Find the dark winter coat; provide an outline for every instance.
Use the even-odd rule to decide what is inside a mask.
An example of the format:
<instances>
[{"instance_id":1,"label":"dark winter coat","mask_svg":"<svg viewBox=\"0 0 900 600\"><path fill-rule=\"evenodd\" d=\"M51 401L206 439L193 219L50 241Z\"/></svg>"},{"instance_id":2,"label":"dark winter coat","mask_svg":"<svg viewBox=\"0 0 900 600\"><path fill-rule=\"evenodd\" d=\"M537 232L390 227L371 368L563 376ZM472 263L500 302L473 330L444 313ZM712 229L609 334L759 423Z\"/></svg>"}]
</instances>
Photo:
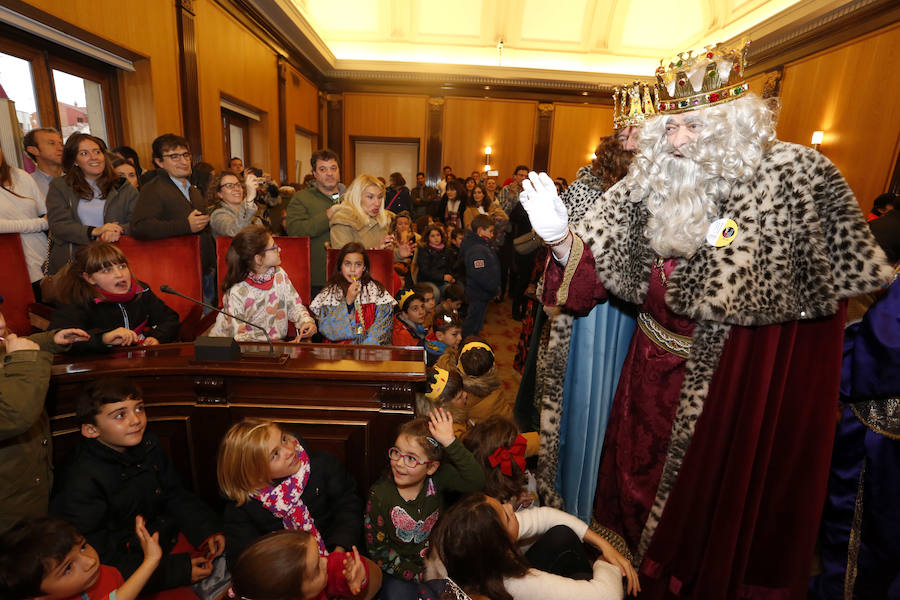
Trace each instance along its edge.
<instances>
[{"instance_id":1,"label":"dark winter coat","mask_svg":"<svg viewBox=\"0 0 900 600\"><path fill-rule=\"evenodd\" d=\"M500 286L500 262L496 252L488 242L472 231L467 231L460 248L460 252L465 266L466 278L466 294L469 301L485 301L495 298Z\"/></svg>"},{"instance_id":2,"label":"dark winter coat","mask_svg":"<svg viewBox=\"0 0 900 600\"><path fill-rule=\"evenodd\" d=\"M145 283L139 282L145 288L127 303L119 303L104 301L98 303L93 300L86 303L64 305L54 312L51 318L50 328L82 328L92 337L87 341L73 343L71 349L72 353L100 353L109 351L110 347L103 343L102 338L103 334L119 327L125 327L133 330L146 320L147 324L141 332L145 337L155 337L161 344L177 341L180 323L178 314L155 295Z\"/></svg>"},{"instance_id":3,"label":"dark winter coat","mask_svg":"<svg viewBox=\"0 0 900 600\"><path fill-rule=\"evenodd\" d=\"M191 584L191 557L187 554L169 554L180 532L197 548L208 538L222 531L221 523L216 514L199 498L184 488L169 458L161 448L157 436L146 431L141 443L120 453L95 439L84 438L69 454L58 469L50 506L51 513L72 523L98 552L101 563L118 568L126 580L143 561L143 553L135 531L135 517L140 514L146 519L148 532L160 532L159 539L164 555L145 591L167 589Z\"/></svg>"},{"instance_id":4,"label":"dark winter coat","mask_svg":"<svg viewBox=\"0 0 900 600\"><path fill-rule=\"evenodd\" d=\"M416 257L418 268L418 281L421 282L425 281L434 283L440 286L445 283L444 274L453 274L453 258L447 246L442 250L436 250L427 244L423 247L420 247Z\"/></svg>"}]
</instances>

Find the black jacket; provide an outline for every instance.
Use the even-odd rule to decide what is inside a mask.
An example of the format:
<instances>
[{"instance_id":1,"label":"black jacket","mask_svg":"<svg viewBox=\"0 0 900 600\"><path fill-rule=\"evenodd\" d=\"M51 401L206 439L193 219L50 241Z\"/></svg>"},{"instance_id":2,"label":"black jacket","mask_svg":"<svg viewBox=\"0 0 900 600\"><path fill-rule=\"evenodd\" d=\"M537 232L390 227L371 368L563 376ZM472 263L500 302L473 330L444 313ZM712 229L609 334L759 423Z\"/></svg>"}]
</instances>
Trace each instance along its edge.
<instances>
[{"instance_id":1,"label":"black jacket","mask_svg":"<svg viewBox=\"0 0 900 600\"><path fill-rule=\"evenodd\" d=\"M398 214L403 211L411 212L412 208L412 203L409 189L405 185L398 188L390 187L386 189L384 204L386 209L396 214Z\"/></svg>"},{"instance_id":2,"label":"black jacket","mask_svg":"<svg viewBox=\"0 0 900 600\"><path fill-rule=\"evenodd\" d=\"M178 314L155 295L145 283L139 282L145 288L127 303L99 302L90 301L86 303L64 305L54 312L51 318L50 329L63 328L82 328L92 336L88 341L73 343L70 351L74 353L98 353L107 352L110 348L103 343L102 338L103 334L119 327L125 327L133 330L146 320L145 328L141 332L146 337L155 337L161 344L177 341L180 323Z\"/></svg>"},{"instance_id":3,"label":"black jacket","mask_svg":"<svg viewBox=\"0 0 900 600\"><path fill-rule=\"evenodd\" d=\"M500 287L500 262L496 252L489 243L472 231L467 231L460 248L460 252L465 266L466 278L466 293L468 300L488 301L494 298Z\"/></svg>"},{"instance_id":4,"label":"black jacket","mask_svg":"<svg viewBox=\"0 0 900 600\"><path fill-rule=\"evenodd\" d=\"M116 567L127 580L143 561L143 553L135 532L135 517L140 514L146 519L148 532L160 532L159 539L164 555L145 591L167 589L190 584L191 566L189 554L169 554L180 531L196 547L209 537L222 531L221 523L217 516L204 502L184 488L168 457L161 448L157 437L146 431L141 443L120 453L93 439L84 438L67 456L58 469L49 512L72 523L98 552L102 563Z\"/></svg>"},{"instance_id":5,"label":"black jacket","mask_svg":"<svg viewBox=\"0 0 900 600\"><path fill-rule=\"evenodd\" d=\"M426 244L423 248L422 246L417 253L418 277L418 281L426 281L441 285L445 284L444 277L445 274L453 274L453 259L447 247L439 251Z\"/></svg>"},{"instance_id":6,"label":"black jacket","mask_svg":"<svg viewBox=\"0 0 900 600\"><path fill-rule=\"evenodd\" d=\"M141 188L131 219L131 231L134 238L152 240L193 234L187 217L195 209L207 214L206 202L199 188L192 185L189 189L190 201L188 201L165 170L159 170L158 174ZM214 272L216 265L216 257L215 240L208 224L204 229L197 233L200 237L202 268L204 273Z\"/></svg>"},{"instance_id":7,"label":"black jacket","mask_svg":"<svg viewBox=\"0 0 900 600\"><path fill-rule=\"evenodd\" d=\"M354 545L361 547L362 535L363 503L358 493L356 483L343 466L329 453L310 449L300 440L310 457L310 476L301 498L308 509L329 551L340 545L348 550ZM224 512L226 543L226 555L229 567L233 565L242 551L260 537L268 533L284 529L282 520L276 517L257 500L251 498L239 507L232 499L227 502Z\"/></svg>"}]
</instances>

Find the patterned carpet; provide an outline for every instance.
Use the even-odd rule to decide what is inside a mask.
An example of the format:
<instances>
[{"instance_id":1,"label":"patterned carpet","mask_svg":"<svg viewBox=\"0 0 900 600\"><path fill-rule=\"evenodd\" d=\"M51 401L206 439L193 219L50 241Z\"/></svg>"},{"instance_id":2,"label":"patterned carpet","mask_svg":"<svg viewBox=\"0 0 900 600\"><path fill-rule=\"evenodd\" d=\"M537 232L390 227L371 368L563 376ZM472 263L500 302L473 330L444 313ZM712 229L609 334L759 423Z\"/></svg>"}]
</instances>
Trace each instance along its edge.
<instances>
[{"instance_id":1,"label":"patterned carpet","mask_svg":"<svg viewBox=\"0 0 900 600\"><path fill-rule=\"evenodd\" d=\"M511 319L512 301L507 299L499 304L493 302L489 305L481 335L495 348L495 360L500 378L503 383L506 393L515 399L521 380L520 374L513 369L513 362L522 328L522 322Z\"/></svg>"}]
</instances>

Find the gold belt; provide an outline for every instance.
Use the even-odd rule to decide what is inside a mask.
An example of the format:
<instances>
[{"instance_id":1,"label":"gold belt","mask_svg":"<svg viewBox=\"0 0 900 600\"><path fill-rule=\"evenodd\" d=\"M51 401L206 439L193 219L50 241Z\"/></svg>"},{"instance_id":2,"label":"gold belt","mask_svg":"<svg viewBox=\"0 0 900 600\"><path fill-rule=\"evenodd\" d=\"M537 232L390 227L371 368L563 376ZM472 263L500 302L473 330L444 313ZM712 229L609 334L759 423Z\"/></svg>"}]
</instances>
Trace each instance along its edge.
<instances>
[{"instance_id":1,"label":"gold belt","mask_svg":"<svg viewBox=\"0 0 900 600\"><path fill-rule=\"evenodd\" d=\"M640 328L649 339L662 349L670 353L685 359L689 357L692 345L692 340L690 337L677 334L664 327L653 318L649 313L641 312L638 317L637 321Z\"/></svg>"}]
</instances>

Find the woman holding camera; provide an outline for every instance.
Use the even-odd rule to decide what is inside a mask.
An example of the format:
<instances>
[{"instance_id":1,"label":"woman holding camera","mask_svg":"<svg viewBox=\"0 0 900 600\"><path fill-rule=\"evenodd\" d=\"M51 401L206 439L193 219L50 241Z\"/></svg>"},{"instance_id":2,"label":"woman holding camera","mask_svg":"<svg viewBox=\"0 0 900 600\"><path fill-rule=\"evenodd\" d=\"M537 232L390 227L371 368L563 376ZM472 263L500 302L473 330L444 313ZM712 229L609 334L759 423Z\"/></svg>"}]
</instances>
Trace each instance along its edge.
<instances>
[{"instance_id":1,"label":"woman holding camera","mask_svg":"<svg viewBox=\"0 0 900 600\"><path fill-rule=\"evenodd\" d=\"M233 237L240 231L249 225L262 223L257 214L257 206L253 199L248 196L245 184L237 175L230 171L222 171L215 176L207 189L207 200L208 206L215 206L210 215L210 227L215 236L226 236ZM247 175L247 185L253 185L255 192L256 178L251 175Z\"/></svg>"}]
</instances>

